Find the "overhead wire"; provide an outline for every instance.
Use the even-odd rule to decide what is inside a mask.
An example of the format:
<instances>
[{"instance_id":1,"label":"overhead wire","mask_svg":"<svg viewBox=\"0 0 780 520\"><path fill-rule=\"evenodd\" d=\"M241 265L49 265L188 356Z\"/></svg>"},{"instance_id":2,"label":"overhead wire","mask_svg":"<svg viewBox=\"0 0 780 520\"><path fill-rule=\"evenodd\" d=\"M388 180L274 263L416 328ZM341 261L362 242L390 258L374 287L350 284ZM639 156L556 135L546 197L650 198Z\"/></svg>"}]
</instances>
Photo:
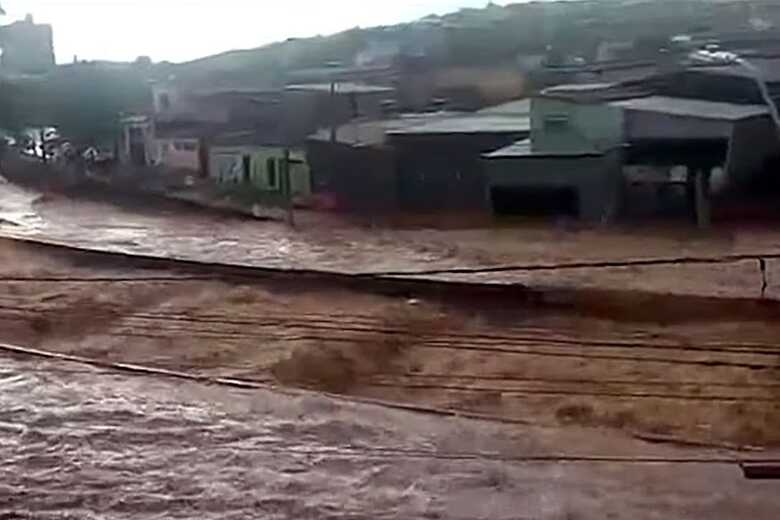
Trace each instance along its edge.
<instances>
[{"instance_id":1,"label":"overhead wire","mask_svg":"<svg viewBox=\"0 0 780 520\"><path fill-rule=\"evenodd\" d=\"M490 461L512 463L590 463L625 464L722 465L780 464L780 458L768 457L759 458L755 456L715 455L692 457L673 456L593 455L554 453L527 455L508 455L497 452L451 452L408 448L349 445L326 446L314 449L300 446L287 446L280 448L262 442L256 446L241 446L240 451L262 450L266 452L296 456L316 456L336 458L353 458L358 456L362 459L373 457L388 459L404 458L421 460L464 461ZM275 390L271 387L237 379L213 378L169 371L137 365L103 362L67 355L4 344L0 344L0 349L9 353L51 359L58 361L90 365L102 370L113 370L150 377L186 379L196 382L235 387ZM460 413L428 408L428 412L456 416ZM415 407L393 404L391 407L413 411ZM353 400L370 404L370 400ZM342 398L345 402L351 399ZM416 411L426 411L422 408Z\"/></svg>"}]
</instances>

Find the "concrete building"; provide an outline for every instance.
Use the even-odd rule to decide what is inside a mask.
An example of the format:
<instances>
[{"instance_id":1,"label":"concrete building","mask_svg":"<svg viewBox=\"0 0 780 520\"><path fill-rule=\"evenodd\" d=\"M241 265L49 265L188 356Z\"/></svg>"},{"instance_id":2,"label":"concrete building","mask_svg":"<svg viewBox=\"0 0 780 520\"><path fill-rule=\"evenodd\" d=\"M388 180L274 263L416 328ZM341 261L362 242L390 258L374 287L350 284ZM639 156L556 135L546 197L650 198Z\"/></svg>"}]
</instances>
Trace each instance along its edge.
<instances>
[{"instance_id":1,"label":"concrete building","mask_svg":"<svg viewBox=\"0 0 780 520\"><path fill-rule=\"evenodd\" d=\"M448 117L453 117L451 113L440 112L434 113L400 115L392 118L377 120L356 120L338 127L335 133L328 129L324 129L310 136L306 144L306 156L311 167L312 185L320 206L341 211L368 214L386 214L398 211L400 204L398 191L397 160L396 150L390 145L388 133Z\"/></svg>"},{"instance_id":2,"label":"concrete building","mask_svg":"<svg viewBox=\"0 0 780 520\"><path fill-rule=\"evenodd\" d=\"M154 164L157 159L157 147L155 142L154 123L150 117L144 116L132 116L121 119L121 131L119 151L119 159L122 163L141 168Z\"/></svg>"},{"instance_id":3,"label":"concrete building","mask_svg":"<svg viewBox=\"0 0 780 520\"><path fill-rule=\"evenodd\" d=\"M575 86L548 89L544 95L534 99L531 106L531 127L530 138L489 153L484 156L489 198L493 211L499 214L544 214L557 213L592 220L610 219L617 210L621 181L621 156L623 140L622 130L624 122L622 110L599 102L591 102L587 95L592 91L608 90L608 85Z\"/></svg>"},{"instance_id":4,"label":"concrete building","mask_svg":"<svg viewBox=\"0 0 780 520\"><path fill-rule=\"evenodd\" d=\"M225 134L213 140L208 150L210 178L225 189L250 198L255 202L270 206L280 206L284 204L287 196L285 192L285 143L270 143L266 136L256 134L252 132ZM303 199L311 195L311 186L310 171L303 149L290 149L289 153L290 181L290 192L293 198Z\"/></svg>"},{"instance_id":5,"label":"concrete building","mask_svg":"<svg viewBox=\"0 0 780 520\"><path fill-rule=\"evenodd\" d=\"M485 211L490 207L484 166L481 155L528 137L531 127L529 119L521 116L494 114L470 114L445 118L389 132L390 142L396 153L397 161L397 185L399 205L402 210L418 212L443 211Z\"/></svg>"},{"instance_id":6,"label":"concrete building","mask_svg":"<svg viewBox=\"0 0 780 520\"><path fill-rule=\"evenodd\" d=\"M681 185L700 225L708 225L713 173L721 174L718 189L725 190L745 182L762 169L780 150L777 132L766 105L732 103L654 94L647 84L633 84L602 84L561 86L546 90L532 102L530 139L485 155L488 184L494 210L501 213L556 212L575 215L588 220L610 220L626 208L626 189L635 184L650 183L664 193L669 186Z\"/></svg>"}]
</instances>

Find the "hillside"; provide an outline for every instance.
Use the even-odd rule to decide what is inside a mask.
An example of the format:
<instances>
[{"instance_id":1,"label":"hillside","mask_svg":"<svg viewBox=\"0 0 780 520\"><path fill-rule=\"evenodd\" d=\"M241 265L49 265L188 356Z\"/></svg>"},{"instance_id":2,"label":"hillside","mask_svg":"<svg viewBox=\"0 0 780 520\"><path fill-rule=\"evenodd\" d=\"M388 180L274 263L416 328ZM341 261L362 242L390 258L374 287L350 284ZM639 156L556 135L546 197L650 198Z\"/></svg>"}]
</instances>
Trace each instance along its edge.
<instances>
[{"instance_id":1,"label":"hillside","mask_svg":"<svg viewBox=\"0 0 780 520\"><path fill-rule=\"evenodd\" d=\"M409 23L385 27L357 28L333 35L290 40L248 50L236 50L165 68L165 72L190 81L208 80L229 83L249 83L268 86L282 84L291 70L322 67L329 62L339 62L345 65L390 65L412 58L426 67L488 65L514 60L523 55L545 55L552 61L562 61L572 54L588 62L597 61L600 45L604 43L622 44L632 53L644 58L656 52L672 35L687 34L705 37L754 31L758 27L769 33L780 26L780 11L776 3L768 0L721 2L706 0L651 0L643 1L597 0L573 2L534 2L499 6L491 4L481 9L465 9L442 16L431 16Z\"/></svg>"}]
</instances>

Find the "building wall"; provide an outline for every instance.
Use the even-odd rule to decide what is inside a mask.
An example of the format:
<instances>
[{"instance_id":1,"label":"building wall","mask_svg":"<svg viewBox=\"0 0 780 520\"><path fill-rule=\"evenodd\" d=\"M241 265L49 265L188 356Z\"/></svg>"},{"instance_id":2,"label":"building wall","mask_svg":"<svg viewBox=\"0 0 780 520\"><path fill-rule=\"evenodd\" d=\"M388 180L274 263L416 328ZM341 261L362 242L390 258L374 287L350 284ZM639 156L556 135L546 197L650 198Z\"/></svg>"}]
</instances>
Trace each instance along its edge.
<instances>
[{"instance_id":1,"label":"building wall","mask_svg":"<svg viewBox=\"0 0 780 520\"><path fill-rule=\"evenodd\" d=\"M728 153L723 167L726 171L727 185L738 185L750 180L754 176L762 173L768 159L777 155L780 151L780 139L773 121L768 116L752 118L734 122L675 116L648 112L628 111L626 118L626 132L628 141L646 139L651 140L655 139L688 141L722 139L728 141Z\"/></svg>"},{"instance_id":2,"label":"building wall","mask_svg":"<svg viewBox=\"0 0 780 520\"><path fill-rule=\"evenodd\" d=\"M602 104L587 104L549 98L537 97L532 100L531 109L531 137L534 150L551 152L560 151L581 151L604 150L613 148L623 142L624 115L622 109Z\"/></svg>"},{"instance_id":3,"label":"building wall","mask_svg":"<svg viewBox=\"0 0 780 520\"><path fill-rule=\"evenodd\" d=\"M209 172L211 177L221 184L228 185L236 185L253 188L259 191L281 194L284 152L284 148L278 147L244 146L212 146L209 152ZM293 150L290 154L291 163L290 168L291 189L294 196L307 196L311 194L310 169L301 150ZM249 167L248 171L243 168L248 157Z\"/></svg>"},{"instance_id":4,"label":"building wall","mask_svg":"<svg viewBox=\"0 0 780 520\"><path fill-rule=\"evenodd\" d=\"M200 169L199 152L199 140L192 138L180 138L176 139L157 139L158 152L159 162L166 167L177 170L186 170L197 171Z\"/></svg>"},{"instance_id":5,"label":"building wall","mask_svg":"<svg viewBox=\"0 0 780 520\"><path fill-rule=\"evenodd\" d=\"M621 154L619 150L613 150L602 156L590 157L527 157L492 159L484 161L489 190L495 187L514 188L571 188L577 191L579 205L580 217L586 220L597 221L608 220L616 216L620 209L620 196L622 188Z\"/></svg>"},{"instance_id":6,"label":"building wall","mask_svg":"<svg viewBox=\"0 0 780 520\"><path fill-rule=\"evenodd\" d=\"M325 141L311 140L307 143L307 159L311 167L312 189L315 194L324 196L333 201L335 209L354 213L388 213L398 210L397 186L394 151L385 147L357 147Z\"/></svg>"},{"instance_id":7,"label":"building wall","mask_svg":"<svg viewBox=\"0 0 780 520\"><path fill-rule=\"evenodd\" d=\"M180 120L193 122L216 123L227 123L230 119L230 106L223 102L205 101L201 98L189 92L174 85L161 84L153 86L153 100L155 116L159 121L173 121Z\"/></svg>"},{"instance_id":8,"label":"building wall","mask_svg":"<svg viewBox=\"0 0 780 520\"><path fill-rule=\"evenodd\" d=\"M360 93L356 94L342 93L336 93L332 97L328 91L306 90L286 90L282 97L280 117L283 121L286 137L296 144L304 142L305 138L319 129L334 126L340 126L358 117L369 119L375 119L381 116L383 102L395 96L387 93Z\"/></svg>"},{"instance_id":9,"label":"building wall","mask_svg":"<svg viewBox=\"0 0 780 520\"><path fill-rule=\"evenodd\" d=\"M159 161L159 148L155 145L154 126L150 120L139 120L137 121L122 122L121 137L119 151L119 158L122 163L137 166L150 166Z\"/></svg>"},{"instance_id":10,"label":"building wall","mask_svg":"<svg viewBox=\"0 0 780 520\"><path fill-rule=\"evenodd\" d=\"M395 148L397 156L397 181L400 209L414 211L429 211L488 210L489 204L481 154L501 148L528 136L526 132L487 134L396 135L391 137L391 145Z\"/></svg>"},{"instance_id":11,"label":"building wall","mask_svg":"<svg viewBox=\"0 0 780 520\"><path fill-rule=\"evenodd\" d=\"M771 118L766 117L745 120L735 123L732 128L730 145L727 162L727 172L730 185L738 185L748 181L753 177L762 173L768 159L775 157L780 153L780 140L778 136L778 130Z\"/></svg>"},{"instance_id":12,"label":"building wall","mask_svg":"<svg viewBox=\"0 0 780 520\"><path fill-rule=\"evenodd\" d=\"M683 139L687 140L700 139L729 138L731 135L733 123L727 121L676 116L656 112L636 111L628 110L626 114L626 137L628 141L636 139Z\"/></svg>"}]
</instances>

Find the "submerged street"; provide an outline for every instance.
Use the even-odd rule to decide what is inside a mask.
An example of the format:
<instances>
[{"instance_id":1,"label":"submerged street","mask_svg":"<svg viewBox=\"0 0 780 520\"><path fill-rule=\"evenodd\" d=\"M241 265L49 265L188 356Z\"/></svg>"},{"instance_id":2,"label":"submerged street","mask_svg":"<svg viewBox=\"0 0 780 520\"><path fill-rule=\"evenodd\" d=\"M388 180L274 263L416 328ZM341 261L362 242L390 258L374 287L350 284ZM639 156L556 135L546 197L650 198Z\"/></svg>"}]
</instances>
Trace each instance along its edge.
<instances>
[{"instance_id":1,"label":"submerged street","mask_svg":"<svg viewBox=\"0 0 780 520\"><path fill-rule=\"evenodd\" d=\"M501 228L463 227L455 229L370 227L349 222L325 213L300 213L295 230L280 222L255 220L154 198L142 201L135 197L100 202L96 196L72 198L54 193L45 195L3 183L0 187L0 236L19 236L96 249L213 262L290 269L310 269L346 273L409 272L444 269L547 264L578 261L614 261L650 258L780 252L780 235L769 228L701 236L694 229L660 230L637 233L603 229L568 230L551 224ZM505 283L518 283L541 287L580 287L728 297L758 297L761 293L761 275L756 260L716 265L675 265L551 271L425 275L430 278ZM780 295L774 276L780 264L769 259L767 296Z\"/></svg>"},{"instance_id":2,"label":"submerged street","mask_svg":"<svg viewBox=\"0 0 780 520\"><path fill-rule=\"evenodd\" d=\"M0 520L779 520L780 492L780 10L767 0L624 2L425 0L381 4L338 0L317 11L313 2L203 2L0 0L0 434Z\"/></svg>"},{"instance_id":3,"label":"submerged street","mask_svg":"<svg viewBox=\"0 0 780 520\"><path fill-rule=\"evenodd\" d=\"M512 520L520 519L689 518L729 519L747 516L759 520L776 518L776 485L744 481L735 465L692 464L526 463L517 459L555 454L625 456L637 453L638 445L607 434L585 454L575 435L537 428L516 428L457 419L445 419L311 397L294 398L265 392L247 392L102 371L76 364L9 358L4 355L0 372L0 458L0 515L4 518L42 519L84 518L332 519L404 518ZM640 446L642 455L690 457L693 452ZM720 454L699 450L692 455L708 458Z\"/></svg>"}]
</instances>

